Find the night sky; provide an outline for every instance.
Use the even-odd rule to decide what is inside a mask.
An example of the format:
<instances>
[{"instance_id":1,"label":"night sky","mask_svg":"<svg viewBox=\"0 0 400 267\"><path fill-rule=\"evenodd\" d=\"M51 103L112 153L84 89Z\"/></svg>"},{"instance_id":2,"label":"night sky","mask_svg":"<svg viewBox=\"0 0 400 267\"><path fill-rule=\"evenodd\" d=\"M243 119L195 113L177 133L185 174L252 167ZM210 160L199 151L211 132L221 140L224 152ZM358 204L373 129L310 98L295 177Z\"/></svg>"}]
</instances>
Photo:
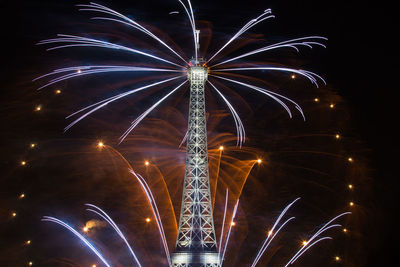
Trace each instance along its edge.
<instances>
[{"instance_id":1,"label":"night sky","mask_svg":"<svg viewBox=\"0 0 400 267\"><path fill-rule=\"evenodd\" d=\"M352 237L342 238L340 232L331 233L336 241L310 252L298 266L394 266L395 218L399 182L395 170L397 163L396 118L398 100L394 82L399 68L394 64L397 53L393 37L397 30L390 7L382 1L368 6L366 2L310 1L193 1L196 19L208 44L201 43L209 53L220 47L240 26L270 7L276 18L252 29L239 44L248 43L251 48L296 37L315 35L328 37L327 48L303 49L298 55L292 52L261 58L257 61L268 60L312 70L326 78L328 86L317 89L302 80L295 86L282 76L269 75L271 87L300 102L308 118L305 124L297 114L291 121L278 106L270 101L245 94L234 103L238 105L249 137L248 147L258 147L250 152L276 163L252 171L252 177L285 177L251 183L244 192L241 220L246 221L247 230L260 225L251 219L269 224L270 218L259 213L265 211L277 212L298 195L305 194L305 204L299 207L295 216L310 215L309 220L315 227L346 208L348 195L340 193L340 184L358 180L359 191L352 196L358 209L346 223L356 228ZM126 57L117 53L104 54L104 50L63 50L46 52L45 46L36 46L37 41L55 37L56 33L87 34L98 37L103 32L110 32L105 38L115 41L119 35L125 43L145 47L146 40L139 33L126 30L123 26L89 20L91 14L79 12L74 5L86 2L21 0L16 3L1 3L3 37L0 112L3 128L1 132L0 223L0 266L27 266L30 260L37 266L89 266L97 260L61 227L39 221L43 215L53 215L79 225L93 218L85 213L83 204L88 202L100 204L124 225L123 229L134 239L133 226L143 232L137 243L148 250L141 257L154 257L149 251L157 251L153 264L161 257L157 236L153 234L153 244L147 244L143 237L157 230L142 225L142 219L147 213L145 205L140 204L136 195L140 189L128 182L119 161L109 153L99 154L96 144L100 139L118 150L134 165L146 159L159 163L161 169L174 173L170 169L162 167L172 150L155 148L157 143L166 148L168 142L179 145L186 124L184 115L188 94L181 93L170 102L173 109L154 113L137 135L161 140L164 136L156 119L171 122L172 114L179 114L173 121L177 130L161 142L143 141L133 138L119 147L116 141L130 122L164 92L158 89L152 97L147 94L124 100L78 125L67 133L63 133L67 115L81 107L110 96L110 89L116 90L146 82L140 75L99 75L97 79L84 78L66 82L38 91L39 84L31 81L36 77L60 67L98 62L117 63L128 62ZM99 2L154 27L164 37L173 39L187 56L191 56L192 43L187 20L177 0L115 1ZM324 156L282 156L280 152L289 150L315 150L354 157L354 168L342 167L341 161ZM108 228L95 230L107 241L97 245L102 248L114 246L114 252L105 253L112 259L129 262L120 252L124 249ZM229 119L218 120L217 115L210 116L210 145L218 147L218 134L235 131ZM242 250L238 259L231 261L232 266L247 266L254 254L244 250L246 241L260 243L254 234L238 235L236 246ZM299 165L312 170L311 164L330 179L321 180L316 175L314 181L304 170L281 167ZM289 256L284 248L274 247L275 257L266 257L264 264L282 266L279 256ZM340 146L320 137L338 133L344 135ZM219 101L212 100L209 105L210 111L220 115ZM331 261L337 250L344 259L339 263ZM298 225L290 232L295 236L308 221ZM179 190L173 188L173 201L180 201ZM237 44L231 47L243 51L248 51ZM335 103L335 111L329 110L329 103ZM182 164L182 150L176 162ZM181 11L179 15L168 15L175 10ZM307 136L303 139L289 139L294 136ZM39 112L34 111L39 104L44 109ZM153 43L149 50L161 48ZM315 106L315 97L323 100ZM140 57L132 57L133 62L139 62ZM117 177L112 184L107 177ZM164 49L160 56L169 56ZM56 95L55 89L60 89L62 94ZM25 245L26 240L32 240L32 244ZM21 166L21 161L26 161L26 166ZM281 243L291 240L282 238Z\"/></svg>"}]
</instances>

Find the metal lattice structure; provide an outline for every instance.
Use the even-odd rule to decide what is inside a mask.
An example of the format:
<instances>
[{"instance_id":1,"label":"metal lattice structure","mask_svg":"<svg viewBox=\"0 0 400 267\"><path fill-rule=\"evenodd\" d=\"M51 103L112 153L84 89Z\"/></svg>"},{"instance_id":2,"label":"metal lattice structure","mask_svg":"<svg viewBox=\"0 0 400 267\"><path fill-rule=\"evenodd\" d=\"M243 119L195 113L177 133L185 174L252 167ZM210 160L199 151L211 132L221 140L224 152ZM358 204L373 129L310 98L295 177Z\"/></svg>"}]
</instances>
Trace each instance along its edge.
<instances>
[{"instance_id":1,"label":"metal lattice structure","mask_svg":"<svg viewBox=\"0 0 400 267\"><path fill-rule=\"evenodd\" d=\"M208 155L204 88L208 71L205 67L196 64L188 69L188 78L190 82L190 97L187 141L185 174L178 234L175 253L172 254L172 266L177 267L220 267L220 260L217 251L217 245L214 227L209 180Z\"/></svg>"}]
</instances>

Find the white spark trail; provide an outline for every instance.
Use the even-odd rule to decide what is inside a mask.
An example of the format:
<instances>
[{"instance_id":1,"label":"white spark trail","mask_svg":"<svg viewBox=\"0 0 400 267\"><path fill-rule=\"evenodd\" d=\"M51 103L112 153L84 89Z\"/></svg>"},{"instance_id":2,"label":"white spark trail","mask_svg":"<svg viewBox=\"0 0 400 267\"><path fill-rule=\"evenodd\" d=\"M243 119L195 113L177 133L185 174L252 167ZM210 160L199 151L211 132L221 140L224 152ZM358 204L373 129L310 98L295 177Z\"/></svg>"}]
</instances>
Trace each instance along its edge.
<instances>
[{"instance_id":1,"label":"white spark trail","mask_svg":"<svg viewBox=\"0 0 400 267\"><path fill-rule=\"evenodd\" d=\"M108 222L117 233L120 237L125 243L134 259L138 266L141 267L141 265L138 259L131 246L124 235L116 224L107 213L100 208L92 204L84 204L87 206L95 209L97 210L89 209L91 208L87 209L87 210L92 212L98 215Z\"/></svg>"},{"instance_id":2,"label":"white spark trail","mask_svg":"<svg viewBox=\"0 0 400 267\"><path fill-rule=\"evenodd\" d=\"M326 86L326 83L324 79L320 76L312 72L300 69L296 69L280 67L264 66L266 67L255 67L231 68L223 69L213 70L213 72L234 71L243 71L264 70L275 71L286 72L295 73L305 77L311 81L317 88L319 87L317 81L315 77L319 78Z\"/></svg>"},{"instance_id":3,"label":"white spark trail","mask_svg":"<svg viewBox=\"0 0 400 267\"><path fill-rule=\"evenodd\" d=\"M193 12L191 5L190 0L188 0L189 4L190 12L189 11L185 4L180 0L178 0L184 8L185 11L188 17L191 24L193 35L194 40L195 54L195 58L197 61L198 54L197 56L198 46L197 48L198 41L197 39L195 22Z\"/></svg>"},{"instance_id":4,"label":"white spark trail","mask_svg":"<svg viewBox=\"0 0 400 267\"><path fill-rule=\"evenodd\" d=\"M77 66L73 67L54 70L53 72L46 74L34 79L34 81L41 79L48 76L58 74L64 72L72 72L55 78L51 80L47 83L36 90L40 90L53 84L66 80L77 77L88 75L101 73L122 72L185 72L182 70L163 69L155 68L138 67L128 66L115 66L111 65L107 66L97 65L91 66Z\"/></svg>"},{"instance_id":5,"label":"white spark trail","mask_svg":"<svg viewBox=\"0 0 400 267\"><path fill-rule=\"evenodd\" d=\"M42 221L47 221L56 223L62 226L67 229L80 239L80 240L84 242L87 247L94 252L97 256L107 267L111 267L111 266L105 259L99 251L83 236L73 228L66 223L54 217L46 216L45 215L42 219Z\"/></svg>"},{"instance_id":6,"label":"white spark trail","mask_svg":"<svg viewBox=\"0 0 400 267\"><path fill-rule=\"evenodd\" d=\"M261 257L268 247L274 238L285 225L295 217L292 217L285 221L279 228L275 233L275 229L281 220L282 218L293 204L297 202L300 198L296 198L296 199L286 206L282 212L280 214L276 220L273 226L269 232L267 237L263 243L256 256L256 257L251 266L252 267L256 266Z\"/></svg>"},{"instance_id":7,"label":"white spark trail","mask_svg":"<svg viewBox=\"0 0 400 267\"><path fill-rule=\"evenodd\" d=\"M208 82L216 91L224 101L230 110L236 126L237 134L237 146L242 147L242 145L245 141L245 130L242 122L237 112L236 111L223 94L208 80Z\"/></svg>"},{"instance_id":8,"label":"white spark trail","mask_svg":"<svg viewBox=\"0 0 400 267\"><path fill-rule=\"evenodd\" d=\"M191 2L192 1L188 0L187 1L189 5L190 10L192 18L194 31L195 50L195 58L197 62L198 54L198 44L199 40L197 39L196 28L195 20L193 10L191 3Z\"/></svg>"},{"instance_id":9,"label":"white spark trail","mask_svg":"<svg viewBox=\"0 0 400 267\"><path fill-rule=\"evenodd\" d=\"M234 219L236 215L237 210L239 202L239 200L237 200L236 204L235 204L231 221L227 236L226 240L224 244L224 247L221 259L221 263L220 265L222 266L224 258L226 251L230 236L234 220Z\"/></svg>"},{"instance_id":10,"label":"white spark trail","mask_svg":"<svg viewBox=\"0 0 400 267\"><path fill-rule=\"evenodd\" d=\"M269 238L270 236L269 234L266 240L265 240L256 257L251 267L257 266L256 265L269 246L271 242L272 242L275 237L287 223L294 219L295 219L295 217L291 217L285 221L272 236L270 240ZM269 241L268 242L268 243L265 242Z\"/></svg>"},{"instance_id":11,"label":"white spark trail","mask_svg":"<svg viewBox=\"0 0 400 267\"><path fill-rule=\"evenodd\" d=\"M166 95L158 101L152 106L143 113L136 119L133 121L131 125L126 131L119 139L120 139L119 143L123 142L123 141L136 126L152 111L167 98L176 91L188 81L186 80L178 86L176 88L172 90Z\"/></svg>"},{"instance_id":12,"label":"white spark trail","mask_svg":"<svg viewBox=\"0 0 400 267\"><path fill-rule=\"evenodd\" d=\"M306 241L306 245L302 246L297 252L288 262L285 266L286 267L291 264L301 256L304 252L303 252L310 244L310 242L313 246L316 242L312 243L311 242L315 239L319 237L319 235L328 230L335 227L339 227L342 225L338 224L329 225L333 222L339 218L346 215L351 214L351 212L345 212L343 213L338 215L329 221L320 228L310 239Z\"/></svg>"},{"instance_id":13,"label":"white spark trail","mask_svg":"<svg viewBox=\"0 0 400 267\"><path fill-rule=\"evenodd\" d=\"M266 89L245 83L231 79L215 75L210 75L212 76L221 79L225 80L238 84L242 85L242 86L250 88L270 97L281 105L287 112L290 118L292 118L292 114L290 109L289 108L280 98L281 98L290 102L295 105L297 109L301 114L305 121L305 117L302 109L296 102L291 99L279 94Z\"/></svg>"},{"instance_id":14,"label":"white spark trail","mask_svg":"<svg viewBox=\"0 0 400 267\"><path fill-rule=\"evenodd\" d=\"M218 255L221 255L221 251L223 238L224 230L226 215L227 207L228 205L229 191L227 187L226 192L225 204L223 220L222 225L220 240L219 245L218 251Z\"/></svg>"},{"instance_id":15,"label":"white spark trail","mask_svg":"<svg viewBox=\"0 0 400 267\"><path fill-rule=\"evenodd\" d=\"M211 68L242 58L259 53L272 50L275 49L286 48L284 47L292 48L299 52L299 50L296 46L306 46L312 48L312 45L317 45L325 48L327 47L323 44L312 40L317 39L328 40L327 38L319 36L307 36L309 37L305 37L293 39L281 42L260 48L253 51L248 52L239 56L226 60L211 66L209 67Z\"/></svg>"},{"instance_id":16,"label":"white spark trail","mask_svg":"<svg viewBox=\"0 0 400 267\"><path fill-rule=\"evenodd\" d=\"M207 60L207 64L209 62L216 56L226 47L241 35L245 32L259 23L267 19L276 17L274 15L270 15L271 13L271 9L267 9L261 15L256 18L251 20L247 23L221 48L212 56Z\"/></svg>"},{"instance_id":17,"label":"white spark trail","mask_svg":"<svg viewBox=\"0 0 400 267\"><path fill-rule=\"evenodd\" d=\"M157 85L163 84L170 81L175 80L179 78L182 78L184 76L178 76L168 79L164 80L132 90L128 91L98 102L82 109L70 115L71 116L72 116L81 112L87 109L92 108L91 110L85 113L76 119L67 126L64 130L65 131L69 130L70 128L83 119L94 112L102 108L110 103L120 99L127 96Z\"/></svg>"},{"instance_id":18,"label":"white spark trail","mask_svg":"<svg viewBox=\"0 0 400 267\"><path fill-rule=\"evenodd\" d=\"M163 245L168 262L168 265L171 267L171 262L170 255L166 238L163 226L161 219L161 217L158 210L157 205L151 190L144 178L139 174L135 173L132 169L129 169L129 172L134 175L140 184L147 197L154 216L156 219L157 226L163 243Z\"/></svg>"},{"instance_id":19,"label":"white spark trail","mask_svg":"<svg viewBox=\"0 0 400 267\"><path fill-rule=\"evenodd\" d=\"M149 30L137 22L116 11L102 5L92 2L91 1L89 5L85 4L76 5L83 8L78 9L81 11L91 11L98 12L111 15L119 18L123 20L121 20L112 18L102 17L95 17L92 19L108 20L117 22L122 23L129 26L134 28L146 34L156 40L177 56L183 61L187 64L189 63L173 49L169 46L163 41Z\"/></svg>"},{"instance_id":20,"label":"white spark trail","mask_svg":"<svg viewBox=\"0 0 400 267\"><path fill-rule=\"evenodd\" d=\"M38 45L58 43L64 43L66 44L53 47L47 49L48 51L57 49L73 47L98 47L119 50L142 55L148 57L179 67L185 67L175 63L157 56L135 49L117 44L96 39L78 36L72 35L61 34L57 34L57 38L48 39L40 41Z\"/></svg>"},{"instance_id":21,"label":"white spark trail","mask_svg":"<svg viewBox=\"0 0 400 267\"><path fill-rule=\"evenodd\" d=\"M292 264L303 254L309 249L313 246L321 241L326 240L331 240L334 238L328 237L323 237L315 241L311 244L306 247L297 257L292 260L290 264Z\"/></svg>"}]
</instances>

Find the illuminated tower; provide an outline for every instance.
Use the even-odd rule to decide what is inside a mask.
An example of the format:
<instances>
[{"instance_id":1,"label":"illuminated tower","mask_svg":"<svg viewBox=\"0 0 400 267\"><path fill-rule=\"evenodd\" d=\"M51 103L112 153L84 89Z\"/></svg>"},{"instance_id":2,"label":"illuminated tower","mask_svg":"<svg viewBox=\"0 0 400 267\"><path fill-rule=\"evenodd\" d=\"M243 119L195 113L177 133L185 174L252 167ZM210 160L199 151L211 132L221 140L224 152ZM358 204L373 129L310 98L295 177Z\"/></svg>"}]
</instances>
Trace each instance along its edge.
<instances>
[{"instance_id":1,"label":"illuminated tower","mask_svg":"<svg viewBox=\"0 0 400 267\"><path fill-rule=\"evenodd\" d=\"M198 60L192 60L192 66L188 68L187 74L190 82L190 95L187 142L186 152L185 173L178 235L177 239L175 252L171 254L172 265L175 267L220 267L220 261L217 249L217 245L214 227L209 180L208 155L204 88L208 71L206 67L202 66Z\"/></svg>"}]
</instances>

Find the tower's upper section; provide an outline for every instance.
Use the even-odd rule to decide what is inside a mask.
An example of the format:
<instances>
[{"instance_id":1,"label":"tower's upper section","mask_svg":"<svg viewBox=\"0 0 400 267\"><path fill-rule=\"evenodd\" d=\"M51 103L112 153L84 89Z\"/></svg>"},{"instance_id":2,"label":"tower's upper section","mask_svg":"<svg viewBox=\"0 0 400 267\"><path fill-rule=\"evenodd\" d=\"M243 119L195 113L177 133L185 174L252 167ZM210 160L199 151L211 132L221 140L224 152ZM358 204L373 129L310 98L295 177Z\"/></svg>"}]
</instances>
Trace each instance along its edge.
<instances>
[{"instance_id":1,"label":"tower's upper section","mask_svg":"<svg viewBox=\"0 0 400 267\"><path fill-rule=\"evenodd\" d=\"M200 66L192 66L187 69L187 73L189 81L198 83L199 82L203 83L207 80L208 70L206 67Z\"/></svg>"}]
</instances>

